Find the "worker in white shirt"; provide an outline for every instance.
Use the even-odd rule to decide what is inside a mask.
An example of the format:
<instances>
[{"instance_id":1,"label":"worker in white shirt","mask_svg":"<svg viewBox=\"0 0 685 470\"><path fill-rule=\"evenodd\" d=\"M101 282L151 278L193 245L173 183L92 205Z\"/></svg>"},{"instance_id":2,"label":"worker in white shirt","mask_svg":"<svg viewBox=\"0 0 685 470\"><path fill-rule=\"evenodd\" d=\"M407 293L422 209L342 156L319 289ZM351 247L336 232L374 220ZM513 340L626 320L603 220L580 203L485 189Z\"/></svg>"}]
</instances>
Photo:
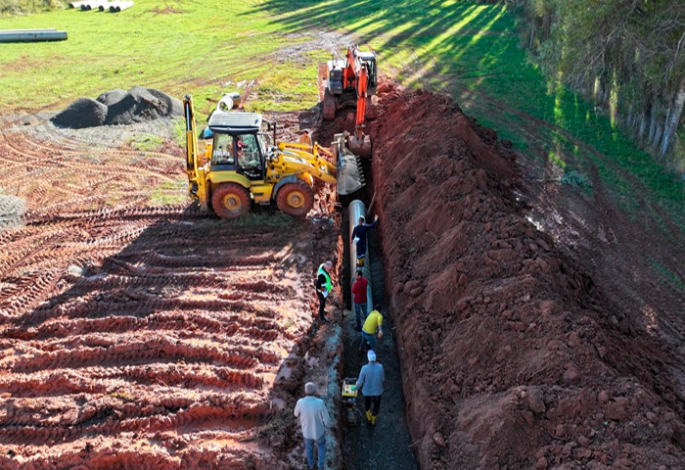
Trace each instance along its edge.
<instances>
[{"instance_id":1,"label":"worker in white shirt","mask_svg":"<svg viewBox=\"0 0 685 470\"><path fill-rule=\"evenodd\" d=\"M330 418L323 400L314 396L316 389L316 385L311 382L305 383L305 397L298 400L293 414L298 418L301 426L305 444L305 449L309 470L315 469L314 454L314 444L316 443L318 450L318 470L323 470L325 466L326 440L325 435L326 429L330 423Z\"/></svg>"}]
</instances>

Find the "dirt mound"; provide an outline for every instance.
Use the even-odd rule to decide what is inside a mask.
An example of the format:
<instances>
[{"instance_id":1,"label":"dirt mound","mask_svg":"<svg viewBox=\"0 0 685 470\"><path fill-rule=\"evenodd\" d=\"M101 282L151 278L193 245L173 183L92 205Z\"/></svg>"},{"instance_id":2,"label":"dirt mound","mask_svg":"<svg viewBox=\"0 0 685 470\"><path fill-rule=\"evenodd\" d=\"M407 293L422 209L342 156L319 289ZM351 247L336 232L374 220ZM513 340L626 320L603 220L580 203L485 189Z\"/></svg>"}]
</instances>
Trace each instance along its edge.
<instances>
[{"instance_id":1,"label":"dirt mound","mask_svg":"<svg viewBox=\"0 0 685 470\"><path fill-rule=\"evenodd\" d=\"M372 128L375 149L373 169L388 285L405 377L404 390L409 405L407 415L421 468L540 469L685 468L685 426L681 418L683 407L667 377L668 357L659 349L654 339L629 327L622 312L614 311L592 279L557 251L552 240L528 222L514 194L519 179L514 154L498 143L497 135L466 116L449 97L420 92L402 93L387 84L379 87L382 114Z\"/></svg>"},{"instance_id":2,"label":"dirt mound","mask_svg":"<svg viewBox=\"0 0 685 470\"><path fill-rule=\"evenodd\" d=\"M59 126L73 128L81 128L101 126L105 123L108 112L108 106L90 98L79 98L62 111L52 118L52 122Z\"/></svg>"},{"instance_id":3,"label":"dirt mound","mask_svg":"<svg viewBox=\"0 0 685 470\"><path fill-rule=\"evenodd\" d=\"M115 90L108 91L101 94L96 100L101 103L105 104L106 106L110 106L122 100L127 94L126 90L118 89L113 89Z\"/></svg>"},{"instance_id":4,"label":"dirt mound","mask_svg":"<svg viewBox=\"0 0 685 470\"><path fill-rule=\"evenodd\" d=\"M88 98L79 98L51 120L59 126L73 128L96 127L104 124L111 125L126 125L167 117L178 117L183 115L183 106L181 101L155 89L137 86L126 92L120 89L111 90L102 94L95 100Z\"/></svg>"}]
</instances>

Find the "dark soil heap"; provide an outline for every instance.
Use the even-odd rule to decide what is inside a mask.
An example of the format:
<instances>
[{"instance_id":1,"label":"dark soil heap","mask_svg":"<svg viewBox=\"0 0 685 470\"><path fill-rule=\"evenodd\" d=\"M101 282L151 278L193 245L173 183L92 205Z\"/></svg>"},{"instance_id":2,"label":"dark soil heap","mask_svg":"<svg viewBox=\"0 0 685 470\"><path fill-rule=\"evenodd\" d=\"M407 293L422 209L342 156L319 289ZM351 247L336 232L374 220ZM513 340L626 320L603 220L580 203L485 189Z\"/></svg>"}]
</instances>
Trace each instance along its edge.
<instances>
[{"instance_id":1,"label":"dark soil heap","mask_svg":"<svg viewBox=\"0 0 685 470\"><path fill-rule=\"evenodd\" d=\"M51 119L58 126L73 128L79 128L94 127L104 125L125 125L167 117L178 117L183 115L183 106L181 101L155 89L136 86L127 92L119 89L109 91L102 94L96 100L81 97Z\"/></svg>"},{"instance_id":2,"label":"dark soil heap","mask_svg":"<svg viewBox=\"0 0 685 470\"><path fill-rule=\"evenodd\" d=\"M387 85L380 85L381 115L372 128L375 149L373 169L388 285L403 370L408 422L421 468L502 470L525 469L685 469L683 407L666 375L668 360L653 338L628 326L623 312L613 311L591 279L557 251L552 240L528 222L512 190L520 183L514 154L498 143L495 132L475 124L449 97L420 92L402 93Z\"/></svg>"}]
</instances>

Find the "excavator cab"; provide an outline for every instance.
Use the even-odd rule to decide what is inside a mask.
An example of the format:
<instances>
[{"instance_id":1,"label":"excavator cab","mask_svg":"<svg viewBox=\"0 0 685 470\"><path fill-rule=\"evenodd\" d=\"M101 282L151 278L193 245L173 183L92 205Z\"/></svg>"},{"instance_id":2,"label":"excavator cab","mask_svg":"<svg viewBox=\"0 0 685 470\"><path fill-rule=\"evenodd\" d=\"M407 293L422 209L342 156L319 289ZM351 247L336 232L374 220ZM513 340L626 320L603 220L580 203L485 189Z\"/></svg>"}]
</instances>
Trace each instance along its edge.
<instances>
[{"instance_id":1,"label":"excavator cab","mask_svg":"<svg viewBox=\"0 0 685 470\"><path fill-rule=\"evenodd\" d=\"M375 94L378 78L376 54L372 51L361 51L356 46L348 48L345 60L333 59L325 64L321 64L319 68L319 80L324 91L323 96L323 120L334 120L337 110L348 106L356 107L355 132L348 140L348 147L354 154L364 157L371 157L372 149L370 138L364 134L365 121L377 118L377 100Z\"/></svg>"}]
</instances>

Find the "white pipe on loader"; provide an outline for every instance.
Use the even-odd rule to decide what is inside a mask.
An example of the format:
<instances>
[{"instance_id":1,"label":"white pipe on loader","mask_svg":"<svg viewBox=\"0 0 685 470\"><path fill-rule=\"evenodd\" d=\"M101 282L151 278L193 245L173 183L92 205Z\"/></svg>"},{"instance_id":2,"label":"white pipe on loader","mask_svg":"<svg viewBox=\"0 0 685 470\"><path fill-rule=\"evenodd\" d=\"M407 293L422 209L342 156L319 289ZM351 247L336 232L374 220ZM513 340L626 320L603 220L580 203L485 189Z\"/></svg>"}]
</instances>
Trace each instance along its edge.
<instances>
[{"instance_id":1,"label":"white pipe on loader","mask_svg":"<svg viewBox=\"0 0 685 470\"><path fill-rule=\"evenodd\" d=\"M120 2L116 8L116 11L119 12L131 8L134 4L134 2L132 1L122 1L124 2Z\"/></svg>"},{"instance_id":2,"label":"white pipe on loader","mask_svg":"<svg viewBox=\"0 0 685 470\"><path fill-rule=\"evenodd\" d=\"M358 200L353 200L349 205L348 209L349 225L350 247L350 264L351 284L353 284L356 278L357 264L357 254L356 245L352 238L352 233L360 217L365 217L365 207L362 201ZM368 280L367 289L367 317L374 309L372 290L371 283L372 283L370 263L368 252L368 241L367 243L367 250L365 256L364 264L361 269L364 277ZM353 304L353 295L352 297L352 304ZM354 312L354 305L352 307Z\"/></svg>"}]
</instances>

